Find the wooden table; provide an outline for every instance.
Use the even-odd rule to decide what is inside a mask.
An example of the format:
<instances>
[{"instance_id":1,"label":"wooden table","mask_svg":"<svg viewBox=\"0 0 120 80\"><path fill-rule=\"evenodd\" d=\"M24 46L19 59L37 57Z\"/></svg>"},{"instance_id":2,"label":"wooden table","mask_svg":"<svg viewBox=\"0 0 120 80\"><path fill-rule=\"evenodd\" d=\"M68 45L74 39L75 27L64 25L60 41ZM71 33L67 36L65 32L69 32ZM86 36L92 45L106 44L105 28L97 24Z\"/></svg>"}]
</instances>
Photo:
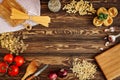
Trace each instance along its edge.
<instances>
[{"instance_id":1,"label":"wooden table","mask_svg":"<svg viewBox=\"0 0 120 80\"><path fill-rule=\"evenodd\" d=\"M46 28L40 25L38 25L28 32L24 30L24 34L28 37L25 40L25 42L29 44L27 51L20 55L24 56L26 60L26 62L21 68L20 73L19 75L15 77L11 77L6 75L2 76L0 76L0 80L20 80L21 78L24 74L27 66L32 59L36 59L40 62L46 64L50 64L49 68L46 70L40 75L39 75L37 80L48 80L47 76L49 72L55 70L59 68L65 68L70 71L69 72L69 75L73 75L71 71L69 69L70 67L71 66L66 66L65 63L66 62L68 58L80 57L84 57L85 58L89 61L97 65L97 64L94 58L97 54L98 55L103 52L102 50L101 52L100 48L104 48L104 52L106 50L119 43L120 41L120 39L119 39L114 43L106 47L105 47L104 43L105 45L106 40L104 40L104 37L110 34L116 34L120 33L120 14L115 18L114 19L114 23L112 24L116 29L114 33L105 33L103 30L108 27L104 27L104 26L96 28L97 27L93 26L92 21L95 16L96 15L88 16L80 16L77 14L67 14L65 11L61 10L60 12L56 13L54 13L50 12L47 6L48 0L41 0L42 9L41 10L41 15L46 15L51 17L52 21L50 24L49 28ZM88 1L92 2L95 8L96 9L97 9L102 6L109 8L113 6L117 7L120 12L120 1L118 0L90 0ZM99 66L97 66L97 72L94 80L105 80L105 78L102 72L99 68ZM5 49L0 49L0 56L1 61L2 59L5 54L2 53L6 53L10 52ZM71 1L69 0L61 0L62 6L67 3ZM70 78L72 79L58 79L61 80L79 80L74 77ZM118 78L115 80L120 80L120 78Z\"/></svg>"}]
</instances>

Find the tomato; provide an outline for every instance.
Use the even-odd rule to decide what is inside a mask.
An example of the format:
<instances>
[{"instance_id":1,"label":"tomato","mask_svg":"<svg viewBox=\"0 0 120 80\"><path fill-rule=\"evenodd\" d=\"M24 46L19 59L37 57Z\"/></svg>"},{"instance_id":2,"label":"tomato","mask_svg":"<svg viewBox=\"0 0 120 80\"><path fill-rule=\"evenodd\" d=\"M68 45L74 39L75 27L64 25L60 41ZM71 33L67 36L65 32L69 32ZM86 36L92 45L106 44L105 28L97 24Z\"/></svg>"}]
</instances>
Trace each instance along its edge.
<instances>
[{"instance_id":1,"label":"tomato","mask_svg":"<svg viewBox=\"0 0 120 80\"><path fill-rule=\"evenodd\" d=\"M18 75L19 71L19 70L18 66L14 65L11 65L8 69L8 73L10 76L14 76Z\"/></svg>"},{"instance_id":2,"label":"tomato","mask_svg":"<svg viewBox=\"0 0 120 80\"><path fill-rule=\"evenodd\" d=\"M16 56L14 60L14 61L16 65L16 66L20 66L23 65L24 61L24 58L21 56Z\"/></svg>"},{"instance_id":3,"label":"tomato","mask_svg":"<svg viewBox=\"0 0 120 80\"><path fill-rule=\"evenodd\" d=\"M4 62L0 62L0 73L6 73L8 68L8 64Z\"/></svg>"},{"instance_id":4,"label":"tomato","mask_svg":"<svg viewBox=\"0 0 120 80\"><path fill-rule=\"evenodd\" d=\"M13 55L12 54L8 54L4 56L4 60L5 62L12 63L13 61Z\"/></svg>"}]
</instances>

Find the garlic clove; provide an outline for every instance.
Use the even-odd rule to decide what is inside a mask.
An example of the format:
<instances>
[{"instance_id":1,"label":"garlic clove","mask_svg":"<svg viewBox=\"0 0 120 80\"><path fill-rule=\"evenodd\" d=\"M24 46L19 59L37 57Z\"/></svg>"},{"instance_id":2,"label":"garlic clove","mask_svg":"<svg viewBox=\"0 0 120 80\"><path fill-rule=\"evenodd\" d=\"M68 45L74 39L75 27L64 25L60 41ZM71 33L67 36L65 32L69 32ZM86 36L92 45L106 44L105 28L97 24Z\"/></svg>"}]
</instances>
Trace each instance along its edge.
<instances>
[{"instance_id":1,"label":"garlic clove","mask_svg":"<svg viewBox=\"0 0 120 80\"><path fill-rule=\"evenodd\" d=\"M110 42L115 42L116 40L116 36L112 35L110 35L109 34L108 39Z\"/></svg>"}]
</instances>

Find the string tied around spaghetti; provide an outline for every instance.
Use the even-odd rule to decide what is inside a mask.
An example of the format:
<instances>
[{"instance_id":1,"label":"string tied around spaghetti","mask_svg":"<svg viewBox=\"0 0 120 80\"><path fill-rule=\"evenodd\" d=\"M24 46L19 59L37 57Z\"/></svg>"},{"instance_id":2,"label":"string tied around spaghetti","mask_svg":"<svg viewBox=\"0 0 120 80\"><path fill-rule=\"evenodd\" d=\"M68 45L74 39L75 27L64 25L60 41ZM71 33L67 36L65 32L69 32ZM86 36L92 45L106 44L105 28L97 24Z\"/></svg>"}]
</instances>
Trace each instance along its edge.
<instances>
[{"instance_id":1,"label":"string tied around spaghetti","mask_svg":"<svg viewBox=\"0 0 120 80\"><path fill-rule=\"evenodd\" d=\"M29 16L29 20L32 20L32 16Z\"/></svg>"}]
</instances>

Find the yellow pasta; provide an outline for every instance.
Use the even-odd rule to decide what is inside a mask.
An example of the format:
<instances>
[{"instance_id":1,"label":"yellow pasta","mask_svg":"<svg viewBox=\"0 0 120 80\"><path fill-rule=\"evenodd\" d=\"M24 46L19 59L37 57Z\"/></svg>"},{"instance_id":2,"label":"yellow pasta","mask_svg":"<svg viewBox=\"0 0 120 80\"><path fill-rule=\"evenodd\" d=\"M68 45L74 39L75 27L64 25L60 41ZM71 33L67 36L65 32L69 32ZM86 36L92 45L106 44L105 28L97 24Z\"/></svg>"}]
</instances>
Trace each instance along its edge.
<instances>
[{"instance_id":1,"label":"yellow pasta","mask_svg":"<svg viewBox=\"0 0 120 80\"><path fill-rule=\"evenodd\" d=\"M12 8L12 12L10 18L13 19L19 19L28 20L28 19L33 21L39 24L41 24L46 27L48 27L48 26L50 22L50 17L48 16L32 16L22 12L14 8Z\"/></svg>"},{"instance_id":2,"label":"yellow pasta","mask_svg":"<svg viewBox=\"0 0 120 80\"><path fill-rule=\"evenodd\" d=\"M12 27L13 25L13 27L18 25L24 22L25 20L20 19L18 20L14 19L14 20L10 18L11 14L11 8L15 8L25 13L25 10L15 1L17 0L3 0L3 1L0 5L0 17L6 20L6 22L8 22Z\"/></svg>"}]
</instances>

